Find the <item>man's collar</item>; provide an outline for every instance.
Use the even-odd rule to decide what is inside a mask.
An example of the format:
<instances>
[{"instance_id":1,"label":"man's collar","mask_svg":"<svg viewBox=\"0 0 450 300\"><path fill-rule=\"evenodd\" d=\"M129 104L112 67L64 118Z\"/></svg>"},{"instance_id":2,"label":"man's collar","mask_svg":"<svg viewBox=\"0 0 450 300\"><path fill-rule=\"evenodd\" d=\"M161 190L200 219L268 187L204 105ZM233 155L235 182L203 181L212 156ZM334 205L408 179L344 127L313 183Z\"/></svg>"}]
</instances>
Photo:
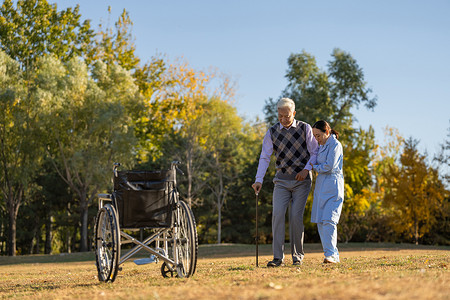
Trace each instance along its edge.
<instances>
[{"instance_id":1,"label":"man's collar","mask_svg":"<svg viewBox=\"0 0 450 300\"><path fill-rule=\"evenodd\" d=\"M288 129L292 127L295 128L297 127L297 120L294 119L294 120L290 127L289 128L285 128L280 122L280 129L284 129L282 128Z\"/></svg>"}]
</instances>

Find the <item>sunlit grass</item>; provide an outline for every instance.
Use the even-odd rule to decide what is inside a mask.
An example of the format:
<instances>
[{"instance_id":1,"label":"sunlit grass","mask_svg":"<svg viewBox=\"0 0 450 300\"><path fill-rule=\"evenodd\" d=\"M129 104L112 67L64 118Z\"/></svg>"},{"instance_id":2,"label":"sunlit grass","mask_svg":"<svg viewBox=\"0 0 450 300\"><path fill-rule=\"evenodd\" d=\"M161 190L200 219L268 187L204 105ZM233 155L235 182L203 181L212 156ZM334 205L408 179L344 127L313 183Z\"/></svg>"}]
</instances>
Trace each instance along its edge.
<instances>
[{"instance_id":1,"label":"sunlit grass","mask_svg":"<svg viewBox=\"0 0 450 300\"><path fill-rule=\"evenodd\" d=\"M6 264L8 259L3 257L0 263L0 298L55 299L449 299L450 290L449 281L450 248L446 247L414 247L406 246L369 247L370 245L350 245L341 247L341 264L322 264L322 253L317 245L308 245L303 265L299 267L292 265L292 261L287 254L284 267L266 268L266 263L271 259L270 246L264 245L260 248L259 267L255 267L254 245L201 246L196 275L190 278L163 278L160 273L160 263L138 266L131 262L126 262L114 283L104 283L98 282L94 260L85 254L86 261L70 261L70 257L66 257L66 261L53 262L47 257L39 256L36 263L19 263L20 258L14 258L15 264Z\"/></svg>"}]
</instances>

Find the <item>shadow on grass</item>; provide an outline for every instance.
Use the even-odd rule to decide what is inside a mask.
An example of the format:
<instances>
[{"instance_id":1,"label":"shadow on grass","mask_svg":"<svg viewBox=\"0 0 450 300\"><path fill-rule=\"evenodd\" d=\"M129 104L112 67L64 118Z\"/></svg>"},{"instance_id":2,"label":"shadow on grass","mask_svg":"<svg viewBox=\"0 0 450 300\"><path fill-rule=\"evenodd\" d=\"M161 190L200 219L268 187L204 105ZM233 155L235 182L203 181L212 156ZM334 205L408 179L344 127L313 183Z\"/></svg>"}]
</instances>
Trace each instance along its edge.
<instances>
[{"instance_id":1,"label":"shadow on grass","mask_svg":"<svg viewBox=\"0 0 450 300\"><path fill-rule=\"evenodd\" d=\"M199 258L229 257L256 256L256 245L240 244L212 244L210 245L201 245L199 248ZM343 251L382 251L380 250L389 251L396 251L409 249L412 250L450 250L450 246L432 246L408 244L382 243L339 243L338 248ZM320 243L308 243L304 245L304 253L320 253L323 251ZM267 255L272 255L272 244L264 244L258 246L258 251L260 256ZM290 244L285 244L285 255L290 256Z\"/></svg>"},{"instance_id":2,"label":"shadow on grass","mask_svg":"<svg viewBox=\"0 0 450 300\"><path fill-rule=\"evenodd\" d=\"M6 256L0 256L0 265L23 264L49 263L59 263L76 262L95 261L95 256L94 252L82 252L80 253L66 253L51 255L24 255L12 257Z\"/></svg>"},{"instance_id":3,"label":"shadow on grass","mask_svg":"<svg viewBox=\"0 0 450 300\"><path fill-rule=\"evenodd\" d=\"M81 262L91 261L95 264L95 256L94 252L85 252L81 253L75 253L67 254L67 253L52 255L27 255L11 257L5 256L0 256L0 265L25 264ZM214 258L255 256L256 252L256 244L205 244L199 246L198 253L198 258ZM450 246L432 246L408 244L382 243L339 243L338 248L342 251L382 251L417 250L450 250ZM304 245L304 253L322 253L322 246L318 243L308 243ZM264 244L258 246L259 256L272 255L272 244ZM132 257L147 257L150 253L143 251ZM289 256L290 250L290 244L285 244L285 254Z\"/></svg>"},{"instance_id":4,"label":"shadow on grass","mask_svg":"<svg viewBox=\"0 0 450 300\"><path fill-rule=\"evenodd\" d=\"M42 283L17 284L7 288L2 288L3 293L4 292L13 293L19 289L22 291L31 291L35 292L44 291L49 291L62 289L67 288L67 284L59 284L42 282ZM94 286L98 286L102 283L95 282L97 283L91 283L75 284L71 286L73 287L85 287L89 288Z\"/></svg>"}]
</instances>

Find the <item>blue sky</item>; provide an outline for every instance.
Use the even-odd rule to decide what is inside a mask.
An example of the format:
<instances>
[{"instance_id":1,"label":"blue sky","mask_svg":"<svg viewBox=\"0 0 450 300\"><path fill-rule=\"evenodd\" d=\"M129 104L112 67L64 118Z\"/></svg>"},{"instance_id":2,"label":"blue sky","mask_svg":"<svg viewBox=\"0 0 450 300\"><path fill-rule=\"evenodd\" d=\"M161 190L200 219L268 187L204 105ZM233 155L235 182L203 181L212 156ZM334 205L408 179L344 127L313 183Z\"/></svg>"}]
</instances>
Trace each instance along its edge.
<instances>
[{"instance_id":1,"label":"blue sky","mask_svg":"<svg viewBox=\"0 0 450 300\"><path fill-rule=\"evenodd\" d=\"M128 11L134 24L133 31L138 56L145 62L157 53L161 53L174 60L182 56L194 69L205 70L214 66L237 81L237 95L235 104L240 115L247 118L264 117L262 109L267 98L277 98L286 85L285 75L288 55L304 50L315 57L320 68L325 69L334 48L339 48L350 53L363 69L368 86L378 98L378 104L373 113L362 107L354 112L360 126L366 129L371 125L375 128L377 141L382 144L384 139L383 128L388 125L397 128L404 137L411 137L420 140L419 148L423 153L426 149L430 157L435 153L446 138L450 122L450 2L446 0L388 0L368 1L348 0L306 1L192 0L157 1L153 0L108 1L102 0L48 0L60 9L79 3L83 18L91 19L95 29L100 22L112 26L124 8ZM113 14L108 18L107 8L110 4Z\"/></svg>"}]
</instances>

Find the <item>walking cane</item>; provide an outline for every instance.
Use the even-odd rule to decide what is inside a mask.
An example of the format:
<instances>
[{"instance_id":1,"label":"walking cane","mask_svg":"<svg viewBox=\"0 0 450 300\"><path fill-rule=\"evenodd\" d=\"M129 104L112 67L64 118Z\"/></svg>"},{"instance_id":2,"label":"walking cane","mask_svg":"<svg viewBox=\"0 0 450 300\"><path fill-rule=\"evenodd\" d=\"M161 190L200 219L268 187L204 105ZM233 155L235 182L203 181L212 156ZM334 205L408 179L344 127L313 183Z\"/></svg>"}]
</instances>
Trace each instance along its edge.
<instances>
[{"instance_id":1,"label":"walking cane","mask_svg":"<svg viewBox=\"0 0 450 300\"><path fill-rule=\"evenodd\" d=\"M256 267L258 267L258 195L259 193L257 191L256 196L256 223L255 221L256 227L256 234L255 238L256 244Z\"/></svg>"}]
</instances>

